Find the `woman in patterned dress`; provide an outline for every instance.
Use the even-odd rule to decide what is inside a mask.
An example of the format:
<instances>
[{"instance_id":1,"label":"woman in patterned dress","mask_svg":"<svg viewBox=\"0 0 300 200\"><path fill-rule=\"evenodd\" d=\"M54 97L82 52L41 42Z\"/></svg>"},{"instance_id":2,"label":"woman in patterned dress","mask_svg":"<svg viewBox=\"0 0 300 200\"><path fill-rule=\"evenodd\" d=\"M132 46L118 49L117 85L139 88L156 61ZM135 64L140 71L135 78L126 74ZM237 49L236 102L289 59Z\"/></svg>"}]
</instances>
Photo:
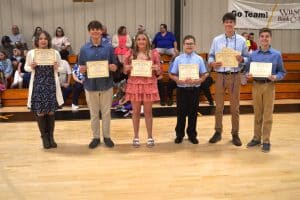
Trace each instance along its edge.
<instances>
[{"instance_id":1,"label":"woman in patterned dress","mask_svg":"<svg viewBox=\"0 0 300 200\"><path fill-rule=\"evenodd\" d=\"M63 104L63 99L60 87L58 76L58 71L60 60L61 60L58 51L55 50L56 59L53 65L38 65L35 61L35 49L33 49L28 52L26 59L25 70L31 73L31 77L29 86L28 101L27 105L30 110L35 113L41 135L44 149L54 148L58 147L54 139L55 116L54 115L55 111ZM38 49L51 49L51 39L50 35L46 31L42 31L35 39L35 44Z\"/></svg>"},{"instance_id":2,"label":"woman in patterned dress","mask_svg":"<svg viewBox=\"0 0 300 200\"><path fill-rule=\"evenodd\" d=\"M160 61L160 57L159 53L155 50L151 50L150 46L150 42L148 36L143 33L138 33L135 38L133 50L129 51L125 56L124 62L125 66L124 69L124 73L129 74L126 89L126 100L132 101L133 112L132 116L134 132L133 147L140 147L139 138L139 132L140 114L142 104L143 106L147 132L148 134L147 146L150 147L154 146L154 140L152 136L152 126L153 122L152 115L152 105L154 101L158 101L160 100L158 92L157 83L157 78L161 73ZM152 60L152 77L145 77L131 76L130 73L132 69L131 60Z\"/></svg>"}]
</instances>

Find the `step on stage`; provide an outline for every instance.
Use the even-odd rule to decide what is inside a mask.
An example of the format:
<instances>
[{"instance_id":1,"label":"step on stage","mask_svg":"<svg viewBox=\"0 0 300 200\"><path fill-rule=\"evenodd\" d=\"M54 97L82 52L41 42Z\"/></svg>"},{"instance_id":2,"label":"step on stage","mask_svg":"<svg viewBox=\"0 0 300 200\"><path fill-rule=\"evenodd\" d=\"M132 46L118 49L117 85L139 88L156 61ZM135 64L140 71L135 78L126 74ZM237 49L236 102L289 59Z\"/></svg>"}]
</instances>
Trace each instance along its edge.
<instances>
[{"instance_id":1,"label":"step on stage","mask_svg":"<svg viewBox=\"0 0 300 200\"><path fill-rule=\"evenodd\" d=\"M33 114L27 108L23 107L5 107L0 109L0 122L5 122L28 121L34 121L35 119ZM84 106L78 110L72 110L70 106L66 106L59 110L55 114L56 120L85 120L90 118L88 107ZM295 100L289 99L282 100L276 100L274 107L274 113L281 113L300 112L300 100L296 99ZM161 106L158 104L154 104L153 109L153 117L167 117L176 116L176 106ZM198 110L199 115L213 115L215 111L215 106L210 106L206 103L200 103ZM240 101L240 114L246 114L253 113L253 107L250 101ZM111 111L112 119L125 118L123 112L117 112L112 109ZM224 110L224 114L230 114L230 109L229 102L225 102Z\"/></svg>"}]
</instances>

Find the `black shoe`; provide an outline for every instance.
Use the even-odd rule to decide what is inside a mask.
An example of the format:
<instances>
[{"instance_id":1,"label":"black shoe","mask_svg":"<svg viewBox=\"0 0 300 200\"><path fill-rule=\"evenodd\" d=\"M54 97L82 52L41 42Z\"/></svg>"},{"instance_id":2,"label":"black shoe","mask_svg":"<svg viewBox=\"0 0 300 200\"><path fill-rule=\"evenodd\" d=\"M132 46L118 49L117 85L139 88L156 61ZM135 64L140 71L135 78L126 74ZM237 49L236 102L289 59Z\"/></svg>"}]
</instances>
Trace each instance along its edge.
<instances>
[{"instance_id":1,"label":"black shoe","mask_svg":"<svg viewBox=\"0 0 300 200\"><path fill-rule=\"evenodd\" d=\"M184 138L178 137L176 137L174 141L177 145L178 144L182 143L183 139Z\"/></svg>"},{"instance_id":2,"label":"black shoe","mask_svg":"<svg viewBox=\"0 0 300 200\"><path fill-rule=\"evenodd\" d=\"M252 139L247 145L247 147L252 147L257 146L261 144L261 141L256 140Z\"/></svg>"},{"instance_id":3,"label":"black shoe","mask_svg":"<svg viewBox=\"0 0 300 200\"><path fill-rule=\"evenodd\" d=\"M114 147L114 142L110 139L112 138L104 138L104 142L106 146L111 148Z\"/></svg>"},{"instance_id":4,"label":"black shoe","mask_svg":"<svg viewBox=\"0 0 300 200\"><path fill-rule=\"evenodd\" d=\"M222 139L221 134L220 132L215 132L213 136L210 138L209 143L215 143L221 140Z\"/></svg>"},{"instance_id":5,"label":"black shoe","mask_svg":"<svg viewBox=\"0 0 300 200\"><path fill-rule=\"evenodd\" d=\"M160 105L163 106L167 105L166 104L165 101L160 101Z\"/></svg>"},{"instance_id":6,"label":"black shoe","mask_svg":"<svg viewBox=\"0 0 300 200\"><path fill-rule=\"evenodd\" d=\"M189 141L194 144L198 144L199 142L197 138L189 138Z\"/></svg>"},{"instance_id":7,"label":"black shoe","mask_svg":"<svg viewBox=\"0 0 300 200\"><path fill-rule=\"evenodd\" d=\"M232 143L236 146L241 146L242 144L242 143L238 135L236 134L237 135L232 135Z\"/></svg>"},{"instance_id":8,"label":"black shoe","mask_svg":"<svg viewBox=\"0 0 300 200\"><path fill-rule=\"evenodd\" d=\"M173 100L169 100L167 103L168 106L172 106L173 104Z\"/></svg>"},{"instance_id":9,"label":"black shoe","mask_svg":"<svg viewBox=\"0 0 300 200\"><path fill-rule=\"evenodd\" d=\"M266 153L268 153L270 150L271 144L269 143L263 143L262 146L262 151Z\"/></svg>"},{"instance_id":10,"label":"black shoe","mask_svg":"<svg viewBox=\"0 0 300 200\"><path fill-rule=\"evenodd\" d=\"M92 140L89 145L89 148L92 149L96 148L100 143L100 139L99 138L96 138L92 139Z\"/></svg>"}]
</instances>

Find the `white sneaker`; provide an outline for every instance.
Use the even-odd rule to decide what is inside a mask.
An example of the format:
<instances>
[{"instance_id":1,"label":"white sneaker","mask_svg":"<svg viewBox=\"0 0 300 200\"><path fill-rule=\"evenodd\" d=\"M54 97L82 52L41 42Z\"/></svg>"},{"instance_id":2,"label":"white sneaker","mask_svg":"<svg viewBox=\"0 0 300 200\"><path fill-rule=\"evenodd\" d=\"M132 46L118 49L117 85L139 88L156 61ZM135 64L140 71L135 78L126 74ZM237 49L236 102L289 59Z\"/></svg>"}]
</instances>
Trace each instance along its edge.
<instances>
[{"instance_id":1,"label":"white sneaker","mask_svg":"<svg viewBox=\"0 0 300 200\"><path fill-rule=\"evenodd\" d=\"M72 104L72 110L76 110L79 109L79 106L74 104Z\"/></svg>"}]
</instances>

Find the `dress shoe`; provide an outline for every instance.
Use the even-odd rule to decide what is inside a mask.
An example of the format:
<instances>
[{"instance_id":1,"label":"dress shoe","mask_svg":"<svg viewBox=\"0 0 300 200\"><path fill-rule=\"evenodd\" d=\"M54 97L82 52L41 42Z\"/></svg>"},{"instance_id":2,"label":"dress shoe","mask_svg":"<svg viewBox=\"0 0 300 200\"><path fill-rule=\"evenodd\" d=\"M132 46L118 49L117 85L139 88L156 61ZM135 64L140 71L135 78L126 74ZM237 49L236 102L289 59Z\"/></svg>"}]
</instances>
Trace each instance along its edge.
<instances>
[{"instance_id":1,"label":"dress shoe","mask_svg":"<svg viewBox=\"0 0 300 200\"><path fill-rule=\"evenodd\" d=\"M242 143L238 135L236 134L237 135L232 135L232 143L236 146L241 146L242 144Z\"/></svg>"},{"instance_id":2,"label":"dress shoe","mask_svg":"<svg viewBox=\"0 0 300 200\"><path fill-rule=\"evenodd\" d=\"M252 147L257 146L261 144L261 141L256 140L252 139L247 145L247 147Z\"/></svg>"},{"instance_id":3,"label":"dress shoe","mask_svg":"<svg viewBox=\"0 0 300 200\"><path fill-rule=\"evenodd\" d=\"M174 141L177 145L178 144L182 143L183 139L184 138L178 137L176 137Z\"/></svg>"},{"instance_id":4,"label":"dress shoe","mask_svg":"<svg viewBox=\"0 0 300 200\"><path fill-rule=\"evenodd\" d=\"M110 139L112 138L104 138L104 142L106 146L111 148L114 147L114 142Z\"/></svg>"},{"instance_id":5,"label":"dress shoe","mask_svg":"<svg viewBox=\"0 0 300 200\"><path fill-rule=\"evenodd\" d=\"M167 104L168 106L172 106L173 104L173 100L168 100Z\"/></svg>"},{"instance_id":6,"label":"dress shoe","mask_svg":"<svg viewBox=\"0 0 300 200\"><path fill-rule=\"evenodd\" d=\"M161 106L165 106L166 104L166 102L161 100L160 103Z\"/></svg>"},{"instance_id":7,"label":"dress shoe","mask_svg":"<svg viewBox=\"0 0 300 200\"><path fill-rule=\"evenodd\" d=\"M189 141L194 144L198 144L199 142L197 138L189 138Z\"/></svg>"},{"instance_id":8,"label":"dress shoe","mask_svg":"<svg viewBox=\"0 0 300 200\"><path fill-rule=\"evenodd\" d=\"M215 143L221 140L222 139L221 134L220 132L215 132L213 136L210 138L209 143Z\"/></svg>"},{"instance_id":9,"label":"dress shoe","mask_svg":"<svg viewBox=\"0 0 300 200\"><path fill-rule=\"evenodd\" d=\"M99 138L96 138L92 139L92 140L89 145L89 148L92 149L96 148L100 143L100 139Z\"/></svg>"},{"instance_id":10,"label":"dress shoe","mask_svg":"<svg viewBox=\"0 0 300 200\"><path fill-rule=\"evenodd\" d=\"M268 153L270 150L271 144L269 143L263 143L262 146L262 151L266 153Z\"/></svg>"}]
</instances>

